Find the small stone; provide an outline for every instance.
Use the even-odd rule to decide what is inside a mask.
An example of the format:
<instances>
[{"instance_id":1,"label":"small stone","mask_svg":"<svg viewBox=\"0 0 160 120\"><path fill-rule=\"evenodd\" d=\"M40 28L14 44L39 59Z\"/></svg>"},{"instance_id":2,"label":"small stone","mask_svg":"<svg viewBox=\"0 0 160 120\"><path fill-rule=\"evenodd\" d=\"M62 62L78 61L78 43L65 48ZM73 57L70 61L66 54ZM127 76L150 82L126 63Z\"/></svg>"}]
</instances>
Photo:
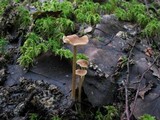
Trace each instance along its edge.
<instances>
[{"instance_id":1,"label":"small stone","mask_svg":"<svg viewBox=\"0 0 160 120\"><path fill-rule=\"evenodd\" d=\"M29 84L31 85L27 86L26 90L27 88L27 91L31 91L35 89L36 85L35 87L35 84Z\"/></svg>"},{"instance_id":2,"label":"small stone","mask_svg":"<svg viewBox=\"0 0 160 120\"><path fill-rule=\"evenodd\" d=\"M50 85L49 86L48 90L52 91L50 92L57 90L57 86L56 86L52 84Z\"/></svg>"},{"instance_id":3,"label":"small stone","mask_svg":"<svg viewBox=\"0 0 160 120\"><path fill-rule=\"evenodd\" d=\"M134 26L129 24L125 25L122 27L125 28L125 29L130 31L134 29Z\"/></svg>"},{"instance_id":4,"label":"small stone","mask_svg":"<svg viewBox=\"0 0 160 120\"><path fill-rule=\"evenodd\" d=\"M88 26L85 30L84 28L84 34L90 33L93 29L90 25L89 28Z\"/></svg>"},{"instance_id":5,"label":"small stone","mask_svg":"<svg viewBox=\"0 0 160 120\"><path fill-rule=\"evenodd\" d=\"M36 83L37 85L42 86L44 83L44 81L42 80L37 80Z\"/></svg>"},{"instance_id":6,"label":"small stone","mask_svg":"<svg viewBox=\"0 0 160 120\"><path fill-rule=\"evenodd\" d=\"M0 72L0 77L5 75L5 69L1 69Z\"/></svg>"},{"instance_id":7,"label":"small stone","mask_svg":"<svg viewBox=\"0 0 160 120\"><path fill-rule=\"evenodd\" d=\"M16 116L20 114L20 112L24 109L25 105L23 101L22 103L18 104L14 110L13 112L15 116L16 114Z\"/></svg>"}]
</instances>

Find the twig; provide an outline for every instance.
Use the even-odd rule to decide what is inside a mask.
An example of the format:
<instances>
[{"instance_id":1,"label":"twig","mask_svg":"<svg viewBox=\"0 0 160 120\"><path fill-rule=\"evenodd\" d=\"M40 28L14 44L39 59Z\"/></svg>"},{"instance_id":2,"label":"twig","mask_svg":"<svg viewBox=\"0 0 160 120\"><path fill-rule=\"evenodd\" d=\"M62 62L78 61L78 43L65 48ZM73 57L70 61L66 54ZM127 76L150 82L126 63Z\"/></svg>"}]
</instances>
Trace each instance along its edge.
<instances>
[{"instance_id":1,"label":"twig","mask_svg":"<svg viewBox=\"0 0 160 120\"><path fill-rule=\"evenodd\" d=\"M123 119L123 118L126 113L127 120L130 120L129 110L128 103L128 86L130 75L130 65L129 67L130 63L129 63L132 56L132 53L135 46L137 42L137 39L133 39L135 40L134 44L133 44L131 49L129 53L127 64L127 76L126 80L124 84L125 92L125 110L124 114L123 114L121 119Z\"/></svg>"},{"instance_id":2,"label":"twig","mask_svg":"<svg viewBox=\"0 0 160 120\"><path fill-rule=\"evenodd\" d=\"M150 66L143 72L139 81L138 87L136 93L134 101L132 110L131 111L130 117L131 117L135 108L138 96L140 90L140 86L145 74L146 74L155 63L160 56L160 55L158 55Z\"/></svg>"},{"instance_id":3,"label":"twig","mask_svg":"<svg viewBox=\"0 0 160 120\"><path fill-rule=\"evenodd\" d=\"M99 28L96 28L95 26L94 30L96 30L96 29L102 32L107 35L109 34L103 30Z\"/></svg>"},{"instance_id":4,"label":"twig","mask_svg":"<svg viewBox=\"0 0 160 120\"><path fill-rule=\"evenodd\" d=\"M107 43L104 44L104 46L106 46L111 43L114 37L113 35L112 35Z\"/></svg>"}]
</instances>

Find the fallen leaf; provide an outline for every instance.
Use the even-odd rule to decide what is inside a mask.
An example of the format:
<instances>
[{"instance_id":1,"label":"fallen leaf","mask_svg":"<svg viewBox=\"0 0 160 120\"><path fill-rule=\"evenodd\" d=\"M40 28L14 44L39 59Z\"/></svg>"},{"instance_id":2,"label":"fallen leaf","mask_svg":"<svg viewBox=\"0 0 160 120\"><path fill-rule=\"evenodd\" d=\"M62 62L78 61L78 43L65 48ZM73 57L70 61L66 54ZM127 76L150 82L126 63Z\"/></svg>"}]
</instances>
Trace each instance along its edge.
<instances>
[{"instance_id":1,"label":"fallen leaf","mask_svg":"<svg viewBox=\"0 0 160 120\"><path fill-rule=\"evenodd\" d=\"M146 93L152 89L153 85L153 83L149 83L149 84L140 90L139 95L144 101L144 97Z\"/></svg>"},{"instance_id":2,"label":"fallen leaf","mask_svg":"<svg viewBox=\"0 0 160 120\"><path fill-rule=\"evenodd\" d=\"M159 78L160 78L160 68L159 68L155 65L154 65L149 69L153 71L153 75ZM151 63L149 61L148 65L151 66Z\"/></svg>"},{"instance_id":3,"label":"fallen leaf","mask_svg":"<svg viewBox=\"0 0 160 120\"><path fill-rule=\"evenodd\" d=\"M145 49L145 54L150 57L152 56L153 52L152 48L148 47L149 48Z\"/></svg>"}]
</instances>

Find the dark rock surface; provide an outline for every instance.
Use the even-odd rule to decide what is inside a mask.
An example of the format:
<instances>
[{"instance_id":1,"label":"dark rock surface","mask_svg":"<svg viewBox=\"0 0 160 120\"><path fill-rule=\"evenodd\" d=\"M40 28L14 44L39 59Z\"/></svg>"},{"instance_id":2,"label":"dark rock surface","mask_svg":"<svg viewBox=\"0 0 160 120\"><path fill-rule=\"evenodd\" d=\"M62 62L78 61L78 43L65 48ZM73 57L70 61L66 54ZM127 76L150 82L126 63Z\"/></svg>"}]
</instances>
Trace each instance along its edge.
<instances>
[{"instance_id":1,"label":"dark rock surface","mask_svg":"<svg viewBox=\"0 0 160 120\"><path fill-rule=\"evenodd\" d=\"M24 76L28 78L33 79L33 80L38 79L38 76L43 76L43 78L48 78L45 81L49 83L57 85L61 90L67 94L71 93L70 92L70 88L72 76L71 64L68 62L64 60L57 56L55 56L51 53L49 52L43 55L38 58L37 59L37 63L34 67L30 69L30 72L26 73ZM33 75L34 74L36 75ZM40 80L40 77L39 78Z\"/></svg>"},{"instance_id":2,"label":"dark rock surface","mask_svg":"<svg viewBox=\"0 0 160 120\"><path fill-rule=\"evenodd\" d=\"M5 86L11 86L15 84L19 83L20 76L21 77L27 72L24 70L23 69L21 66L17 65L8 65L8 71L7 72L9 73L7 77L7 81L5 82Z\"/></svg>"}]
</instances>

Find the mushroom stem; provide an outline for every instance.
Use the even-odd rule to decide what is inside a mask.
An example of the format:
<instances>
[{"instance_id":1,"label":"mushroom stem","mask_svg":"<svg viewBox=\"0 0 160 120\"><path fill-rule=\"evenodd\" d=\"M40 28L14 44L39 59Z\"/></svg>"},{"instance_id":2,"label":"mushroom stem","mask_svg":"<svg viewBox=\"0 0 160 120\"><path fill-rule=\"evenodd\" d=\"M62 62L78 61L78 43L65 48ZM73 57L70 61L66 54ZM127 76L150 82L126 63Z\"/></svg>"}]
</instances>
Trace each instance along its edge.
<instances>
[{"instance_id":1,"label":"mushroom stem","mask_svg":"<svg viewBox=\"0 0 160 120\"><path fill-rule=\"evenodd\" d=\"M80 77L78 88L79 88L78 91L78 102L81 102L81 97L82 87L84 79L84 75L83 77Z\"/></svg>"},{"instance_id":2,"label":"mushroom stem","mask_svg":"<svg viewBox=\"0 0 160 120\"><path fill-rule=\"evenodd\" d=\"M72 88L71 97L74 101L75 100L75 96L76 82L76 73L75 75L76 67L76 59L77 51L77 47L75 46L73 46L73 57L72 70Z\"/></svg>"}]
</instances>

